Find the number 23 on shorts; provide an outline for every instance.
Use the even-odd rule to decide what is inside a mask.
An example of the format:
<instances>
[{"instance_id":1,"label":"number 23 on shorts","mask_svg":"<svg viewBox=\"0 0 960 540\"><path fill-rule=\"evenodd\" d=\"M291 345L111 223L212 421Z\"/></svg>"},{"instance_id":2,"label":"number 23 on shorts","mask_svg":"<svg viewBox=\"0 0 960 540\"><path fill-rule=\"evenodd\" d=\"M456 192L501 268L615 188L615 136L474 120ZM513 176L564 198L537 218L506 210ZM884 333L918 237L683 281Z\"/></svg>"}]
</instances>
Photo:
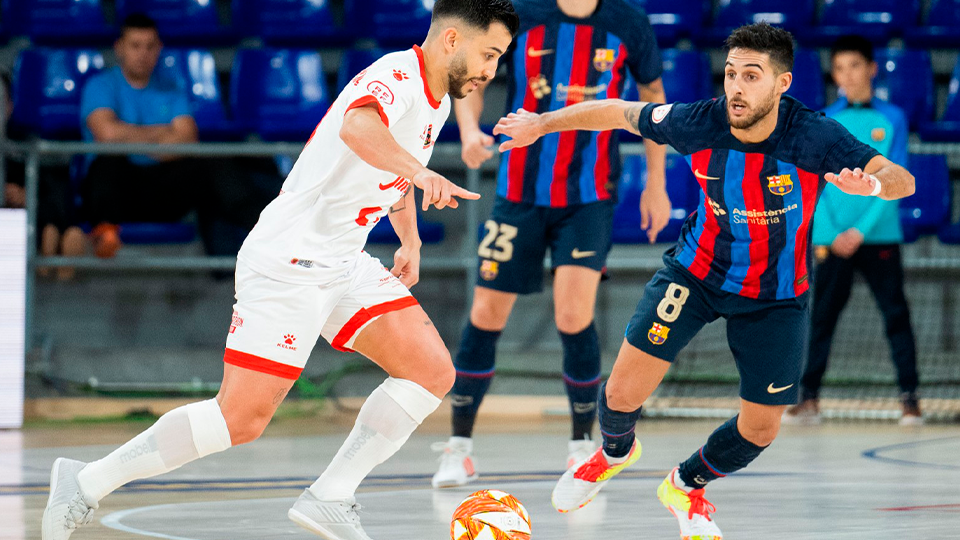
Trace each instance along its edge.
<instances>
[{"instance_id":1,"label":"number 23 on shorts","mask_svg":"<svg viewBox=\"0 0 960 540\"><path fill-rule=\"evenodd\" d=\"M690 292L688 288L672 282L668 287L663 298L658 305L657 310L657 314L664 322L671 323L677 320L687 299L688 299Z\"/></svg>"},{"instance_id":2,"label":"number 23 on shorts","mask_svg":"<svg viewBox=\"0 0 960 540\"><path fill-rule=\"evenodd\" d=\"M513 241L518 233L518 228L509 224L501 223L499 224L492 220L487 220L484 225L486 230L485 236L480 243L478 250L478 255L483 258L501 262L506 262L512 259L514 251Z\"/></svg>"}]
</instances>

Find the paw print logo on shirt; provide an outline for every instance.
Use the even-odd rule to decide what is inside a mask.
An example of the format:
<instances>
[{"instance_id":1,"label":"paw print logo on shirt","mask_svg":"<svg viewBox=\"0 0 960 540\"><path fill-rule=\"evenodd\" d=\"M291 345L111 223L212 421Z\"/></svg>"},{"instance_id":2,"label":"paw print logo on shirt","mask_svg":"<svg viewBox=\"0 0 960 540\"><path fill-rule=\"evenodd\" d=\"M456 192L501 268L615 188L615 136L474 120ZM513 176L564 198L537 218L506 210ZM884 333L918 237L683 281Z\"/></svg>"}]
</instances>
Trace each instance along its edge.
<instances>
[{"instance_id":1,"label":"paw print logo on shirt","mask_svg":"<svg viewBox=\"0 0 960 540\"><path fill-rule=\"evenodd\" d=\"M297 347L294 344L296 337L292 334L285 334L282 341L277 343L277 347L293 351L297 351Z\"/></svg>"},{"instance_id":2,"label":"paw print logo on shirt","mask_svg":"<svg viewBox=\"0 0 960 540\"><path fill-rule=\"evenodd\" d=\"M402 70L395 70L397 69L393 70L393 77L398 81L409 79L408 75L401 71Z\"/></svg>"},{"instance_id":3,"label":"paw print logo on shirt","mask_svg":"<svg viewBox=\"0 0 960 540\"><path fill-rule=\"evenodd\" d=\"M284 337L284 343L289 344L287 345L292 345L296 339L294 335L290 334L286 334Z\"/></svg>"}]
</instances>

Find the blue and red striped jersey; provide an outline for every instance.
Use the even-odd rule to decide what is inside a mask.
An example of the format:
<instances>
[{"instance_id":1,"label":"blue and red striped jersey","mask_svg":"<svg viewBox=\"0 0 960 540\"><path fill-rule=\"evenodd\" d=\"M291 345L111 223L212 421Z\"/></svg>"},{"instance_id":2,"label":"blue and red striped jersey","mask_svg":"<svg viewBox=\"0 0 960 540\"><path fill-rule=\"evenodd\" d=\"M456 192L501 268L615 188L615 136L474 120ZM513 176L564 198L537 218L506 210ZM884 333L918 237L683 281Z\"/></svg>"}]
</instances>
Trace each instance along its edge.
<instances>
[{"instance_id":1,"label":"blue and red striped jersey","mask_svg":"<svg viewBox=\"0 0 960 540\"><path fill-rule=\"evenodd\" d=\"M838 173L844 168L864 167L879 152L858 140L837 122L807 108L790 96L781 96L777 125L770 137L762 143L746 144L732 136L726 110L726 98L683 104L645 106L640 117L639 130L643 136L661 144L669 144L686 157L701 188L698 208L686 219L679 242L668 255L708 285L746 297L771 300L797 297L809 290L810 256L810 227L815 205L825 184L824 175L828 172Z\"/></svg>"},{"instance_id":2,"label":"blue and red striped jersey","mask_svg":"<svg viewBox=\"0 0 960 540\"><path fill-rule=\"evenodd\" d=\"M521 21L520 34L507 55L510 112L520 108L543 113L588 100L622 97L627 69L640 84L647 84L659 78L663 69L660 54L647 15L639 6L627 0L603 0L594 14L584 19L571 18L561 11L555 0L513 0ZM621 168L617 134L615 130L602 132L573 132L547 135L529 147L512 150L501 156L498 178L497 195L513 202L522 202L541 206L558 207L614 199Z\"/></svg>"}]
</instances>

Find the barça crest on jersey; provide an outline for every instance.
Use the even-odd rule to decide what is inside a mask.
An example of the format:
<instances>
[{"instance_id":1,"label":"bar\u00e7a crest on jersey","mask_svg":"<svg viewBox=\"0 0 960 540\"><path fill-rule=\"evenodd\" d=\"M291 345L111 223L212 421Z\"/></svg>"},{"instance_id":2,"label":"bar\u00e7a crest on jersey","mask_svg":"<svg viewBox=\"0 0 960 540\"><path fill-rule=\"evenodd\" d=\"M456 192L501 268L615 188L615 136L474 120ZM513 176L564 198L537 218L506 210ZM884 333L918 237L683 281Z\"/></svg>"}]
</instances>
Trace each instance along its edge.
<instances>
[{"instance_id":1,"label":"bar\u00e7a crest on jersey","mask_svg":"<svg viewBox=\"0 0 960 540\"><path fill-rule=\"evenodd\" d=\"M655 322L649 330L648 333L648 340L655 345L661 345L667 340L670 329L667 327Z\"/></svg>"},{"instance_id":2,"label":"bar\u00e7a crest on jersey","mask_svg":"<svg viewBox=\"0 0 960 540\"><path fill-rule=\"evenodd\" d=\"M602 72L610 71L612 69L615 59L615 51L612 49L597 48L595 52L593 63L596 70Z\"/></svg>"},{"instance_id":3,"label":"bar\u00e7a crest on jersey","mask_svg":"<svg viewBox=\"0 0 960 540\"><path fill-rule=\"evenodd\" d=\"M482 260L479 272L481 277L486 281L490 281L494 280L497 276L499 271L498 262L489 260Z\"/></svg>"},{"instance_id":4,"label":"bar\u00e7a crest on jersey","mask_svg":"<svg viewBox=\"0 0 960 540\"><path fill-rule=\"evenodd\" d=\"M783 175L776 175L767 177L769 191L775 195L779 195L782 196L790 193L793 189L793 184L790 174L785 174Z\"/></svg>"}]
</instances>

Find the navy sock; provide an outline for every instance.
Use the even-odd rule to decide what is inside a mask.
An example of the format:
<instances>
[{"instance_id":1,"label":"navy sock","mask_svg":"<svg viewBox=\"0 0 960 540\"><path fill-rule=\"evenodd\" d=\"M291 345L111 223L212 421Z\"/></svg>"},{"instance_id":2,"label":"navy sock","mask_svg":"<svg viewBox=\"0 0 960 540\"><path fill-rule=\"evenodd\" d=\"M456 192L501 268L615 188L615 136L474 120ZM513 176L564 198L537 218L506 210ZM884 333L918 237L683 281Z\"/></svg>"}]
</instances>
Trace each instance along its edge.
<instances>
[{"instance_id":1,"label":"navy sock","mask_svg":"<svg viewBox=\"0 0 960 540\"><path fill-rule=\"evenodd\" d=\"M631 412L620 412L610 409L607 404L606 395L606 382L599 389L599 413L600 429L603 439L602 449L608 456L616 458L626 456L632 447L635 439L635 426L641 415L641 408Z\"/></svg>"},{"instance_id":2,"label":"navy sock","mask_svg":"<svg viewBox=\"0 0 960 540\"><path fill-rule=\"evenodd\" d=\"M576 334L559 333L563 348L563 377L570 405L572 425L572 440L590 439L594 423L595 424L601 364L599 338L593 322L587 328Z\"/></svg>"},{"instance_id":3,"label":"navy sock","mask_svg":"<svg viewBox=\"0 0 960 540\"><path fill-rule=\"evenodd\" d=\"M456 380L451 393L452 413L452 430L455 437L471 437L478 409L489 387L494 374L496 344L501 332L481 330L469 322L463 332L459 350L454 360L454 366L456 370Z\"/></svg>"},{"instance_id":4,"label":"navy sock","mask_svg":"<svg viewBox=\"0 0 960 540\"><path fill-rule=\"evenodd\" d=\"M712 433L705 445L684 462L680 464L679 471L680 478L688 487L703 488L710 481L724 477L746 467L750 463L766 448L758 446L745 439L740 433L737 427L738 415L729 420Z\"/></svg>"}]
</instances>

